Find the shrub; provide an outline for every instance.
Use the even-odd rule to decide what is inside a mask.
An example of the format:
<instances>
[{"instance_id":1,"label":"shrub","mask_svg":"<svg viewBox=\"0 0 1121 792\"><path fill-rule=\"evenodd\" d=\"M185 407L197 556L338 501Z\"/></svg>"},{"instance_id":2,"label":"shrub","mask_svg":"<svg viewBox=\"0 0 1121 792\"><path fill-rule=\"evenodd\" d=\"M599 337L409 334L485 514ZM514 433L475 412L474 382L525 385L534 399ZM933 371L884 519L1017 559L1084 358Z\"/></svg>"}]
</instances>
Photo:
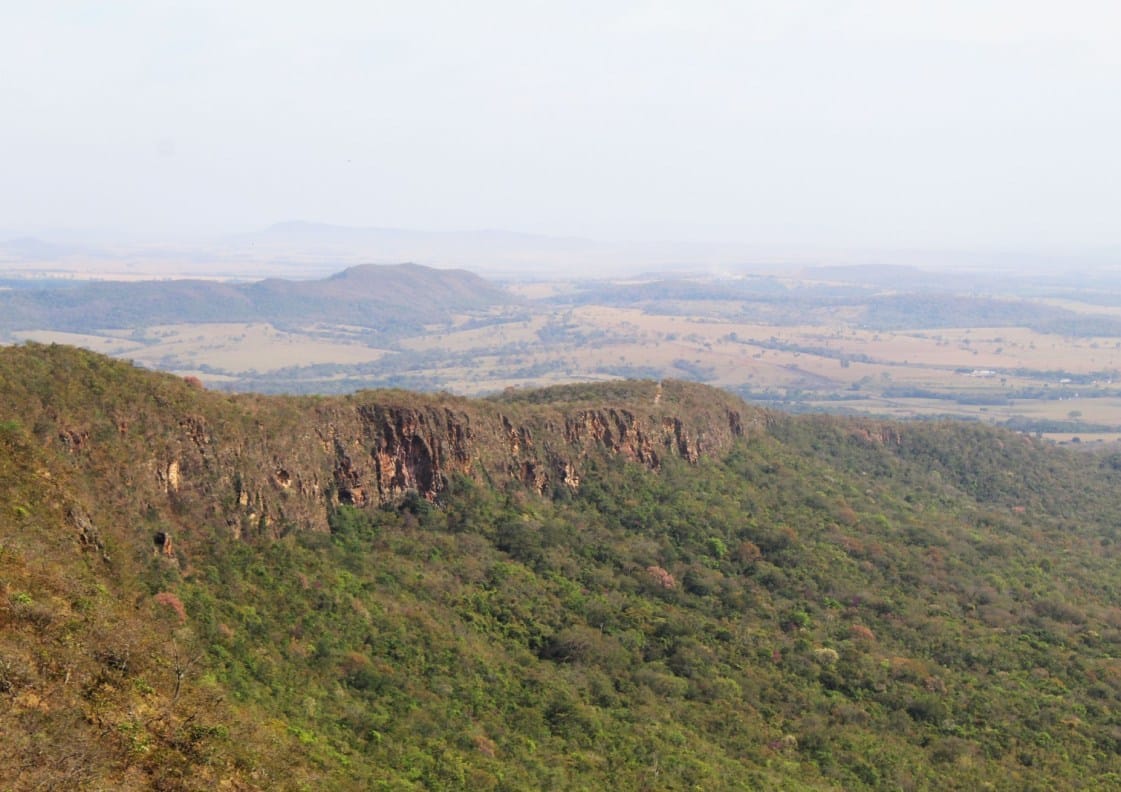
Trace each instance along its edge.
<instances>
[{"instance_id":1,"label":"shrub","mask_svg":"<svg viewBox=\"0 0 1121 792\"><path fill-rule=\"evenodd\" d=\"M652 565L647 567L646 571L653 582L660 587L664 589L671 590L676 588L676 581L672 575L666 570L659 566Z\"/></svg>"},{"instance_id":2,"label":"shrub","mask_svg":"<svg viewBox=\"0 0 1121 792\"><path fill-rule=\"evenodd\" d=\"M154 601L174 612L181 624L186 622L187 618L185 607L179 597L170 592L160 592L154 596Z\"/></svg>"}]
</instances>

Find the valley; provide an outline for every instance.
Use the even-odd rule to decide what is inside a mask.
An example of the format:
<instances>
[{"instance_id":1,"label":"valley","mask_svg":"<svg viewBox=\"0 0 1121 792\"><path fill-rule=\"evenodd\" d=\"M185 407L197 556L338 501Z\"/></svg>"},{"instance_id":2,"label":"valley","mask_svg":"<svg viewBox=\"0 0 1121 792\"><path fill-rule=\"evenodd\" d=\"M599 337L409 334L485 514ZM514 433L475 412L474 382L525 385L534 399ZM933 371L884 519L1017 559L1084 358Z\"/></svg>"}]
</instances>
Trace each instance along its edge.
<instances>
[{"instance_id":1,"label":"valley","mask_svg":"<svg viewBox=\"0 0 1121 792\"><path fill-rule=\"evenodd\" d=\"M562 383L638 377L688 379L724 388L753 402L789 410L872 415L904 419L949 417L1006 426L1064 442L1110 442L1121 430L1121 289L1106 278L1085 285L1028 278L1007 283L995 277L966 273L957 291L944 290L936 277L904 268L807 270L800 275L726 277L661 275L634 279L489 282L461 271L365 266L301 287L300 282L275 280L234 286L177 281L114 285L110 282L35 291L26 286L3 295L14 309L5 323L7 340L70 343L202 380L213 388L280 393L337 393L385 386L476 395ZM94 309L50 310L65 298L94 298L133 300L133 315L108 328ZM216 321L204 315L218 298L245 321ZM346 294L343 310L333 310L328 301ZM417 310L420 294L439 301ZM142 290L138 301L119 289Z\"/></svg>"}]
</instances>

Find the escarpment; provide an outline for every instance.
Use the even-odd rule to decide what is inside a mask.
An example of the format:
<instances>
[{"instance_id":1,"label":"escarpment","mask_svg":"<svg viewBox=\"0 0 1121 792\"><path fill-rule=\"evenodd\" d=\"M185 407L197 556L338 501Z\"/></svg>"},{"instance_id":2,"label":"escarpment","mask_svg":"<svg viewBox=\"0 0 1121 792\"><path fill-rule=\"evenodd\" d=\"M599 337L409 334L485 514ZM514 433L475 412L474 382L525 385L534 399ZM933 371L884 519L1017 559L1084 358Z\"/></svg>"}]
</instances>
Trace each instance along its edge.
<instances>
[{"instance_id":1,"label":"escarpment","mask_svg":"<svg viewBox=\"0 0 1121 792\"><path fill-rule=\"evenodd\" d=\"M701 410L691 405L686 413L674 413L674 403L611 405L543 403L526 410L525 405L427 396L369 393L326 403L307 416L327 458L308 456L307 449L290 448L298 462L285 462L286 468L323 483L327 501L359 506L394 502L412 491L433 502L456 476L495 483L516 481L542 495L560 488L579 488L581 471L589 457L618 457L656 470L670 456L693 462L728 449L734 440L762 422L759 414L732 398L713 390L712 406ZM261 491L271 495L265 482L256 481ZM681 389L699 388L681 383Z\"/></svg>"},{"instance_id":2,"label":"escarpment","mask_svg":"<svg viewBox=\"0 0 1121 792\"><path fill-rule=\"evenodd\" d=\"M242 539L276 536L295 530L326 531L328 510L340 504L366 508L397 501L412 493L435 503L457 477L499 485L515 483L542 495L578 488L590 459L617 458L655 470L672 457L692 463L727 450L736 439L764 427L766 414L719 390L680 382L640 382L564 387L485 400L375 390L339 398L235 396L206 391L173 376L147 372L89 353L62 347L31 346L4 350L4 354L34 358L41 377L0 383L8 402L23 405L24 420L90 477L91 487L120 486L115 499L133 513L147 513L184 542L202 526L220 525ZM60 375L76 381L79 387L53 387Z\"/></svg>"}]
</instances>

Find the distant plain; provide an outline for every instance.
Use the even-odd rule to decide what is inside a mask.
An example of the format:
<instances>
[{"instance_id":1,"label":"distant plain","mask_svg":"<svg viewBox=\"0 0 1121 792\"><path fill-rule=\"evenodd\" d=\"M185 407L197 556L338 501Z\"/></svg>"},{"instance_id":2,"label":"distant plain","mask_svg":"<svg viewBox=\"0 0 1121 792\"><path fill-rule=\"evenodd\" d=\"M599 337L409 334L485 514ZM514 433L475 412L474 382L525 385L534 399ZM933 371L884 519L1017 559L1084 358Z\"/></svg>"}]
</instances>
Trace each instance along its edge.
<instances>
[{"instance_id":1,"label":"distant plain","mask_svg":"<svg viewBox=\"0 0 1121 792\"><path fill-rule=\"evenodd\" d=\"M389 385L474 395L566 382L630 377L691 379L723 387L758 402L793 410L865 414L896 418L955 418L1004 424L1063 442L1114 440L1121 435L1121 289L1080 290L1068 284L1032 285L1028 293L999 293L991 285L954 294L933 289L893 289L893 270L850 278L841 267L837 273L732 277L672 275L625 279L488 282L506 296L421 323L393 324L372 309L368 325L352 312L338 322L293 314L284 321L164 322L117 328L85 327L79 332L48 327L11 330L7 340L71 344L135 361L139 365L198 377L210 387L271 392L334 392ZM996 316L993 325L954 323L961 318Z\"/></svg>"}]
</instances>

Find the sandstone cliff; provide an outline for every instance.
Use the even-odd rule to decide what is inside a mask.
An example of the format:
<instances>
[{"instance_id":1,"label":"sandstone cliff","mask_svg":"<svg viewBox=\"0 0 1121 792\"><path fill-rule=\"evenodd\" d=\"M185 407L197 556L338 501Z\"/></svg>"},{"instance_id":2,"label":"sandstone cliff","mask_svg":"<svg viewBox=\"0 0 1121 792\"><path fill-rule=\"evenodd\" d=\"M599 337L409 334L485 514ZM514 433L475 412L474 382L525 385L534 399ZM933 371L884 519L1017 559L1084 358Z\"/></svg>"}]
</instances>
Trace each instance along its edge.
<instances>
[{"instance_id":1,"label":"sandstone cliff","mask_svg":"<svg viewBox=\"0 0 1121 792\"><path fill-rule=\"evenodd\" d=\"M391 391L371 391L340 398L271 398L210 393L172 376L141 371L123 363L63 347L26 347L6 350L5 354L25 357L32 376L0 383L0 399L21 406L21 417L47 443L63 448L90 477L112 467L124 485L117 499L147 512L188 542L199 521L223 524L240 537L274 536L293 530L327 530L327 513L334 503L366 507L396 501L412 491L434 502L457 476L496 483L516 482L540 494L578 488L588 459L618 458L655 470L671 457L691 462L727 450L735 438L762 429L768 415L719 390L681 382L636 382L564 387L483 401Z\"/></svg>"},{"instance_id":2,"label":"sandstone cliff","mask_svg":"<svg viewBox=\"0 0 1121 792\"><path fill-rule=\"evenodd\" d=\"M618 457L656 470L665 458L676 457L692 462L728 449L733 439L761 424L762 414L721 393L679 382L663 386L677 398L653 401L659 385L634 382L635 399L622 403L594 404L595 388L587 400L532 405L460 400L444 396L370 392L343 399L323 400L290 417L262 421L260 431L247 437L213 432L198 415L181 420L176 441L167 448L167 458L152 458L157 477L174 496L198 481L229 490L237 498L234 514L229 515L234 531L261 530L270 533L296 528L324 530L328 505L339 503L362 507L396 501L413 491L433 502L456 476L491 482L516 481L542 495L560 488L577 489L588 457Z\"/></svg>"}]
</instances>

